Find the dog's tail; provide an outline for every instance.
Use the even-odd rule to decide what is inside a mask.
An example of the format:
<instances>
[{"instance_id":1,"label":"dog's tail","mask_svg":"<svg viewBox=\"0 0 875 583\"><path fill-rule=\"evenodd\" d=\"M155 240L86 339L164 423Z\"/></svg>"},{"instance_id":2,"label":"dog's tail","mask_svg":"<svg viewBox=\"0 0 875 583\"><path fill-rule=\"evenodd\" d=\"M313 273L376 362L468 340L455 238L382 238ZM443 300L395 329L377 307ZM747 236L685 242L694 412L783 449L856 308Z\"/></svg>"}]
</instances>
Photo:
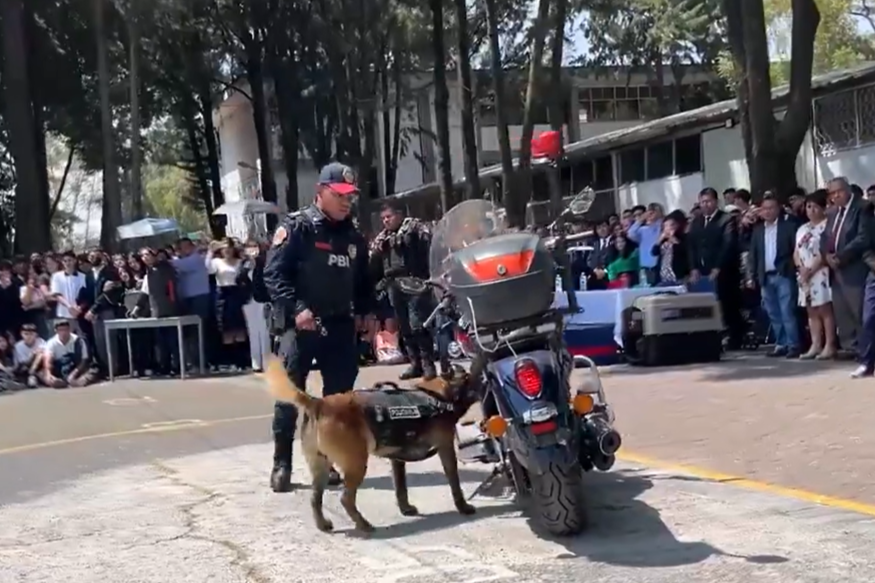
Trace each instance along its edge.
<instances>
[{"instance_id":1,"label":"dog's tail","mask_svg":"<svg viewBox=\"0 0 875 583\"><path fill-rule=\"evenodd\" d=\"M310 396L293 382L286 371L281 361L277 358L271 358L266 368L265 376L267 381L269 393L278 401L292 404L312 415L317 416L319 405L321 400Z\"/></svg>"}]
</instances>

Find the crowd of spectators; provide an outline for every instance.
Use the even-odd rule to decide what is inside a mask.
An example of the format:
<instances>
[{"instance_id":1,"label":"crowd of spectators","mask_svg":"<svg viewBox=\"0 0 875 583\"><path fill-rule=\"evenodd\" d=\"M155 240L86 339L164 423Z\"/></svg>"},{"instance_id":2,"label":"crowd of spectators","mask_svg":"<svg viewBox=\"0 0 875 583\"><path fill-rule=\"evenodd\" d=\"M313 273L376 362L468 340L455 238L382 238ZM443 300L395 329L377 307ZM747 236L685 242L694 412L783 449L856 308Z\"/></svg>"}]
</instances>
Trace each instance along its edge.
<instances>
[{"instance_id":1,"label":"crowd of spectators","mask_svg":"<svg viewBox=\"0 0 875 583\"><path fill-rule=\"evenodd\" d=\"M179 374L181 368L199 367L196 329L185 330L186 362L180 362L176 329L164 328L131 330L136 349L130 363L118 337L110 341L118 347L107 354L105 320L129 317L169 317L187 315L200 316L206 328L206 367L231 370L262 369L271 348L264 306L268 298L258 273L263 268L265 247L254 241L241 245L231 239L203 245L183 237L174 245L156 249L145 247L135 253L110 255L98 249L79 255L73 252L37 254L0 263L0 390L25 386L83 386L107 374L110 357L115 371L136 376L169 376Z\"/></svg>"},{"instance_id":2,"label":"crowd of spectators","mask_svg":"<svg viewBox=\"0 0 875 583\"><path fill-rule=\"evenodd\" d=\"M865 323L875 319L875 291L866 296L867 280L875 288L875 249L872 244L874 185L866 191L842 178L834 178L825 188L808 193L798 188L784 204L772 192L766 192L757 203L746 189L727 189L721 197L713 188L702 189L696 205L687 212L675 210L667 214L661 204L634 207L592 224L578 225L578 230L594 229L595 234L588 243L594 249L587 256L579 255L572 262L575 286L596 289L649 285L658 286L684 284L691 289L714 290L721 304L730 349L742 349L751 333L769 337L775 346L769 356L808 359L858 358L859 366L852 374L854 378L872 376L875 366L875 345ZM758 321L766 324L757 333Z\"/></svg>"}]
</instances>

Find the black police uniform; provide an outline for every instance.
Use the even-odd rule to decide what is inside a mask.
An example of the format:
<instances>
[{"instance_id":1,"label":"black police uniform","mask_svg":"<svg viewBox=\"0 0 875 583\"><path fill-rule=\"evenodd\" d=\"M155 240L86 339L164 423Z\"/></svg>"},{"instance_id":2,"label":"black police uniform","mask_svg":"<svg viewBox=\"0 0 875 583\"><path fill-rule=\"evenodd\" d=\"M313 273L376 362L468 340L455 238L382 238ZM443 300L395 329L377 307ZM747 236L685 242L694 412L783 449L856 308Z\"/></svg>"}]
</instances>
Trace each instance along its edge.
<instances>
[{"instance_id":1,"label":"black police uniform","mask_svg":"<svg viewBox=\"0 0 875 583\"><path fill-rule=\"evenodd\" d=\"M429 379L436 377L435 362L434 337L423 325L435 306L431 290L418 294L405 293L396 282L399 277L429 278L429 249L431 241L430 234L421 223L412 219L406 219L396 231L383 230L375 239L371 248L371 271L374 280L381 280L385 282L388 298L397 318L400 332L405 349L412 365L399 376L403 380L422 376Z\"/></svg>"},{"instance_id":2,"label":"black police uniform","mask_svg":"<svg viewBox=\"0 0 875 583\"><path fill-rule=\"evenodd\" d=\"M278 229L264 269L264 281L270 296L274 332L281 333L279 349L289 375L300 387L304 387L315 360L323 378L323 395L327 396L352 389L358 372L357 333L354 316L363 316L371 311L373 291L368 271L368 249L364 238L350 219L338 222L332 221L314 205L303 211L287 216ZM271 486L276 491L287 491L290 486L292 449L298 413L293 405L276 402L273 423L275 447ZM295 330L295 316L308 308L317 320L317 331Z\"/></svg>"}]
</instances>

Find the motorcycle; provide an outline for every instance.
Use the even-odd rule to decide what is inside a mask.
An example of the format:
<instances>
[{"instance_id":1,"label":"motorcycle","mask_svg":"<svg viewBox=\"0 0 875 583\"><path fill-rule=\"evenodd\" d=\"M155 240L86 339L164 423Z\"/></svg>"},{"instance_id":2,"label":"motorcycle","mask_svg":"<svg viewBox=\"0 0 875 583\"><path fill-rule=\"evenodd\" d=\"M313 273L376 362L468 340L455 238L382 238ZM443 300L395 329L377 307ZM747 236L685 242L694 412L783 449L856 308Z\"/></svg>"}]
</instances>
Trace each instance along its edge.
<instances>
[{"instance_id":1,"label":"motorcycle","mask_svg":"<svg viewBox=\"0 0 875 583\"><path fill-rule=\"evenodd\" d=\"M466 449L478 452L470 459L495 464L492 474L477 491L501 476L508 478L519 501L535 512L540 523L554 535L574 535L585 529L587 521L582 480L583 471L611 469L622 440L613 427L613 412L606 401L595 364L587 358L571 358L562 339L565 310L553 308L557 259L545 240L531 233L507 233L498 211L486 200L468 200L451 209L435 227L430 252L431 284L442 296L430 322L439 310L455 311L459 316L459 325L471 340L472 369L481 370L483 419L479 424L457 426L457 440L462 460L466 460ZM575 366L586 368L586 380L572 392L569 379ZM586 199L575 200L576 211L588 206ZM574 297L568 299L572 310L577 310ZM564 254L564 244L560 240L557 251Z\"/></svg>"}]
</instances>

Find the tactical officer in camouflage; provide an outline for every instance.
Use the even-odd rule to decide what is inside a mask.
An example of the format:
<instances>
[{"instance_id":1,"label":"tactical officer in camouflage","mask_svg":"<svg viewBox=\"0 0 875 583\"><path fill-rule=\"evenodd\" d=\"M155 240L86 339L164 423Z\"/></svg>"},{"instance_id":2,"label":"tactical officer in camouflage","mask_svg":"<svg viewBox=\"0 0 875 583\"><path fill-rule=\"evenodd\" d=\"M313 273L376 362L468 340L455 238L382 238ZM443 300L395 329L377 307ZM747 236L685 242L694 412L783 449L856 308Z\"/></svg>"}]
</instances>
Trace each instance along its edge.
<instances>
[{"instance_id":1,"label":"tactical officer in camouflage","mask_svg":"<svg viewBox=\"0 0 875 583\"><path fill-rule=\"evenodd\" d=\"M403 343L411 364L399 377L403 380L421 377L431 379L436 377L434 341L432 334L422 326L434 307L434 301L431 289L427 289L424 293L406 293L398 283L398 278L409 277L429 279L429 250L431 242L431 233L423 222L413 218L405 217L400 207L388 202L381 209L381 220L384 228L374 239L371 246L371 271L373 280L382 282L386 289L391 304L396 314ZM442 368L449 370L449 363L442 363Z\"/></svg>"}]
</instances>

